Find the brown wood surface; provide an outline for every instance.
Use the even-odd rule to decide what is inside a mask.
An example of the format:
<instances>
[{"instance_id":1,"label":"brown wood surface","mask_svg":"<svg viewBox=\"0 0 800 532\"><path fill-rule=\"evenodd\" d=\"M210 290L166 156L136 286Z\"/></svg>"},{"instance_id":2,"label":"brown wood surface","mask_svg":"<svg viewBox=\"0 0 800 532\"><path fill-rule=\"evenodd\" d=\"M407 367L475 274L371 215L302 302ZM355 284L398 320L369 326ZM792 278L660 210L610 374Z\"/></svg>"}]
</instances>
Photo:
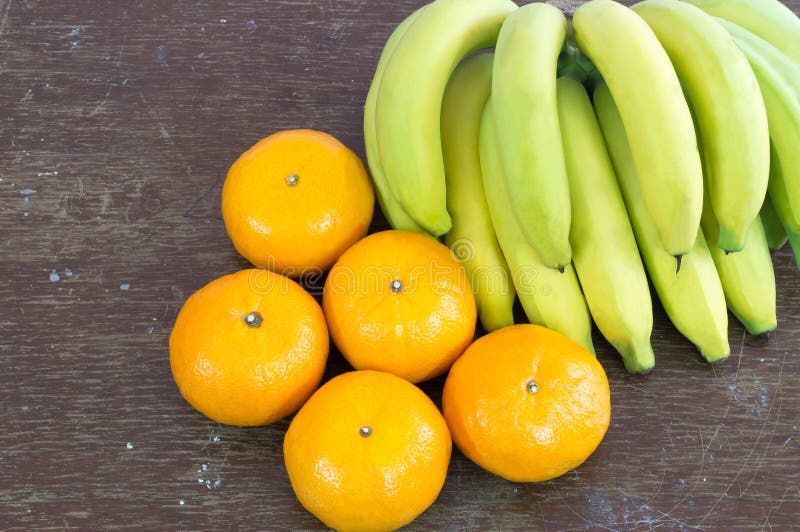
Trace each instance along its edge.
<instances>
[{"instance_id":1,"label":"brown wood surface","mask_svg":"<svg viewBox=\"0 0 800 532\"><path fill-rule=\"evenodd\" d=\"M332 132L362 156L361 108L383 42L394 26L422 2L415 0L384 2L360 0L100 1L0 0L0 451L0 529L132 526L136 528L253 529L323 528L293 497L280 452L288 421L250 430L219 425L194 412L180 397L169 373L167 339L178 310L188 295L216 277L246 267L227 240L220 213L220 187L227 168L242 151L267 134L286 128L309 127ZM559 479L541 484L512 484L484 472L456 452L440 499L410 527L414 529L471 529L788 528L800 522L800 274L788 250L775 254L780 327L765 346L750 345L740 324L730 320L731 359L715 367L704 364L657 308L653 339L659 365L649 377L628 377L610 347L597 336L599 357L609 374L613 401L612 423L605 441L585 465ZM347 368L335 352L329 361L329 375ZM438 402L442 379L422 386Z\"/></svg>"}]
</instances>

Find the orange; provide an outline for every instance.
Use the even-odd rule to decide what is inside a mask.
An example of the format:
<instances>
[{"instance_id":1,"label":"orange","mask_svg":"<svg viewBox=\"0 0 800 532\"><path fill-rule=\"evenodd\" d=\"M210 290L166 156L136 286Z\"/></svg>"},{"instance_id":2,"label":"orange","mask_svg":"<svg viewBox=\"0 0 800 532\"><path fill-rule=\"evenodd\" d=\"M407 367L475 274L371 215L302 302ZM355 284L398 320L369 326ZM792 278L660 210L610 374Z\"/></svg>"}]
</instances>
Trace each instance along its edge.
<instances>
[{"instance_id":1,"label":"orange","mask_svg":"<svg viewBox=\"0 0 800 532\"><path fill-rule=\"evenodd\" d=\"M170 337L170 362L173 376L183 397L196 409L219 423L243 426L264 425L278 420L297 410L319 384L325 367L329 346L329 339L323 313L317 302L294 281L266 270L250 269L222 277L201 288L186 301L178 316Z\"/></svg>"},{"instance_id":2,"label":"orange","mask_svg":"<svg viewBox=\"0 0 800 532\"><path fill-rule=\"evenodd\" d=\"M496 331L476 341L452 367L445 384L443 394L443 412L457 447L470 459L482 467L508 480L520 482L545 481L564 474L580 465L593 453L606 433L610 419L610 392L606 375L601 365L592 354L557 332L536 325L518 325Z\"/></svg>"},{"instance_id":3,"label":"orange","mask_svg":"<svg viewBox=\"0 0 800 532\"><path fill-rule=\"evenodd\" d=\"M372 371L357 371L339 375L321 387L308 401L293 419L284 439L285 466L295 493L304 507L329 527L339 530L394 530L412 521L435 501L445 481L452 445L448 428L437 408L421 390L404 380L387 373Z\"/></svg>"},{"instance_id":4,"label":"orange","mask_svg":"<svg viewBox=\"0 0 800 532\"><path fill-rule=\"evenodd\" d=\"M412 382L419 382L443 374L473 339L476 320L476 307L465 270L444 245L429 237L405 231L386 231L368 236L346 251L329 273L324 289L323 306L334 343L354 368L388 371Z\"/></svg>"},{"instance_id":5,"label":"orange","mask_svg":"<svg viewBox=\"0 0 800 532\"><path fill-rule=\"evenodd\" d=\"M239 157L229 170L222 190L222 213L227 231L237 251L256 266L263 267L291 277L318 274L328 269L346 249L366 234L373 214L374 194L370 180L360 159L349 149L333 137L325 133L311 130L292 130L277 133L263 139Z\"/></svg>"}]
</instances>

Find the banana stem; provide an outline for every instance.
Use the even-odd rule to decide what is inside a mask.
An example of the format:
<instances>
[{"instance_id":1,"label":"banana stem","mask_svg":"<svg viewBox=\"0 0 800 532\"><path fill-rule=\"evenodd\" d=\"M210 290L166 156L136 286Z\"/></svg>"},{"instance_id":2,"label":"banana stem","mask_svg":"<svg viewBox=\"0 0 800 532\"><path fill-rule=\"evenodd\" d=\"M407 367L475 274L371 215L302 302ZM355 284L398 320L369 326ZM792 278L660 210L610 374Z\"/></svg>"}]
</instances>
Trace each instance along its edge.
<instances>
[{"instance_id":1,"label":"banana stem","mask_svg":"<svg viewBox=\"0 0 800 532\"><path fill-rule=\"evenodd\" d=\"M559 58L557 71L558 77L567 77L575 80L581 83L591 92L598 83L602 81L602 77L597 69L590 59L585 55L571 42L567 42Z\"/></svg>"}]
</instances>

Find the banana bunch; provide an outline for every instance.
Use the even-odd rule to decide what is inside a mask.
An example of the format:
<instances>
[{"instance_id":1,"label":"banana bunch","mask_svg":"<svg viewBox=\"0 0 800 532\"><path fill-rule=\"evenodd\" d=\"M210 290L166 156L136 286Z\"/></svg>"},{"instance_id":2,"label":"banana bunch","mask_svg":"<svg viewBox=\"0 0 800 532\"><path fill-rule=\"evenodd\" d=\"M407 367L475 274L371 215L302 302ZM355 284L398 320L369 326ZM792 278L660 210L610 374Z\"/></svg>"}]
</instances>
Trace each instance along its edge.
<instances>
[{"instance_id":1,"label":"banana bunch","mask_svg":"<svg viewBox=\"0 0 800 532\"><path fill-rule=\"evenodd\" d=\"M489 331L513 324L516 298L529 321L558 330L593 353L592 323L621 356L628 372L645 374L653 368L651 283L670 320L709 363L728 358L728 309L752 335L766 335L777 327L775 278L771 255L789 242L800 262L800 19L777 0L644 0L629 8L613 0L584 1L569 22L559 9L543 2L518 7L510 0L435 0L407 17L389 37L377 66L364 109L364 134L368 161L382 211L392 227L444 238L469 275L482 325Z\"/></svg>"}]
</instances>

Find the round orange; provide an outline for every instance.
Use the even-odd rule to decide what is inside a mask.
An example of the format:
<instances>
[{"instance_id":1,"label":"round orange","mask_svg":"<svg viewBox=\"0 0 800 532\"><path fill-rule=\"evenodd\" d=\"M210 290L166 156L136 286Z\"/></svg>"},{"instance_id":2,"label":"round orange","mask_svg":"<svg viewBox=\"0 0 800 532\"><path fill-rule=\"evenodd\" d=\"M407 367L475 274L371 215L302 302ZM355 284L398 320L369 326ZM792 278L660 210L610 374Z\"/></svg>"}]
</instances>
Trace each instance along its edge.
<instances>
[{"instance_id":1,"label":"round orange","mask_svg":"<svg viewBox=\"0 0 800 532\"><path fill-rule=\"evenodd\" d=\"M340 375L323 385L308 401L293 419L284 439L285 466L294 491L303 506L329 527L339 530L394 530L412 521L435 501L445 481L452 445L448 428L437 408L423 392L409 382L387 373L372 371L356 371Z\"/></svg>"},{"instance_id":2,"label":"round orange","mask_svg":"<svg viewBox=\"0 0 800 532\"><path fill-rule=\"evenodd\" d=\"M545 481L564 474L582 464L595 450L606 433L610 419L610 392L606 375L601 365L592 354L557 332L536 325L517 325L494 332L477 340L451 368L443 390L443 412L457 447L470 459L482 467L508 480L520 482Z\"/></svg>"},{"instance_id":3,"label":"round orange","mask_svg":"<svg viewBox=\"0 0 800 532\"><path fill-rule=\"evenodd\" d=\"M194 408L219 423L243 426L264 425L278 420L297 410L319 384L325 367L329 346L329 339L323 313L315 300L294 281L266 270L252 269L228 275L213 281L193 294L182 307L170 336L170 363L174 379L182 395Z\"/></svg>"},{"instance_id":4,"label":"round orange","mask_svg":"<svg viewBox=\"0 0 800 532\"><path fill-rule=\"evenodd\" d=\"M447 247L430 237L406 231L386 231L368 236L346 251L329 273L324 289L323 306L333 340L346 359L357 369L371 369L389 372L413 382L420 382L443 374L473 340L476 321L476 307L466 272Z\"/></svg>"},{"instance_id":5,"label":"round orange","mask_svg":"<svg viewBox=\"0 0 800 532\"><path fill-rule=\"evenodd\" d=\"M328 269L346 249L366 234L373 214L374 194L370 180L360 159L337 139L325 133L311 130L291 130L277 133L264 139L242 154L229 170L222 190L222 213L227 231L237 251L252 263L291 277L318 274Z\"/></svg>"}]
</instances>

